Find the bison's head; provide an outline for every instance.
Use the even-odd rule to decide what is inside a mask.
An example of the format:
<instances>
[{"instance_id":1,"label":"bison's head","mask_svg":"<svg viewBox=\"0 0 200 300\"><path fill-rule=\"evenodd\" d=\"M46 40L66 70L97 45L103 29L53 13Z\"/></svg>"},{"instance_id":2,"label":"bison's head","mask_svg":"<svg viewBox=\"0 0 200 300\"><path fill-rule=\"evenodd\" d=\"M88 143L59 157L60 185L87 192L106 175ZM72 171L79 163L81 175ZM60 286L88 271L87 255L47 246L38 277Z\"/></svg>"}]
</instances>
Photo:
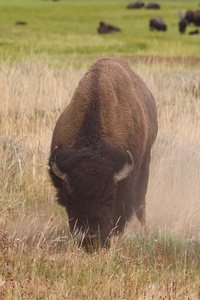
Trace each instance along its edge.
<instances>
[{"instance_id":1,"label":"bison's head","mask_svg":"<svg viewBox=\"0 0 200 300\"><path fill-rule=\"evenodd\" d=\"M188 23L187 19L184 18L180 20L179 23L179 29L180 33L185 33L187 25L188 25Z\"/></svg>"},{"instance_id":2,"label":"bison's head","mask_svg":"<svg viewBox=\"0 0 200 300\"><path fill-rule=\"evenodd\" d=\"M66 207L69 219L69 225L72 233L78 232L82 239L82 244L86 249L97 244L103 246L108 246L110 233L117 224L113 224L113 216L115 205L115 198L118 182L126 178L131 172L133 168L133 159L131 154L112 147L103 145L105 146L94 149L88 148L72 148L60 150L56 148L52 151L49 162L50 166L50 174L57 191L58 202Z\"/></svg>"},{"instance_id":3,"label":"bison's head","mask_svg":"<svg viewBox=\"0 0 200 300\"><path fill-rule=\"evenodd\" d=\"M167 31L167 25L166 24L162 24L162 29L163 31Z\"/></svg>"}]
</instances>

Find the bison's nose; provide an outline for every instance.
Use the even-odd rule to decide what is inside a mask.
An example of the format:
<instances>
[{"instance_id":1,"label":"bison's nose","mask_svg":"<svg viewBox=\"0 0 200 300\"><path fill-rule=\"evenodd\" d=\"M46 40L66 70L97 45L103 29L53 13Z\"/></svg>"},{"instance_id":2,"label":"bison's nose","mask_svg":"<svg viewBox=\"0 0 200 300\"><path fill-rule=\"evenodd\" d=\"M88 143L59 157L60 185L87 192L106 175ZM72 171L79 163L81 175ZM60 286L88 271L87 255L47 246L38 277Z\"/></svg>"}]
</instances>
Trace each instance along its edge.
<instances>
[{"instance_id":1,"label":"bison's nose","mask_svg":"<svg viewBox=\"0 0 200 300\"><path fill-rule=\"evenodd\" d=\"M98 232L91 232L89 233L88 233L82 241L82 246L87 252L91 252L98 249L101 243L100 240L100 236Z\"/></svg>"}]
</instances>

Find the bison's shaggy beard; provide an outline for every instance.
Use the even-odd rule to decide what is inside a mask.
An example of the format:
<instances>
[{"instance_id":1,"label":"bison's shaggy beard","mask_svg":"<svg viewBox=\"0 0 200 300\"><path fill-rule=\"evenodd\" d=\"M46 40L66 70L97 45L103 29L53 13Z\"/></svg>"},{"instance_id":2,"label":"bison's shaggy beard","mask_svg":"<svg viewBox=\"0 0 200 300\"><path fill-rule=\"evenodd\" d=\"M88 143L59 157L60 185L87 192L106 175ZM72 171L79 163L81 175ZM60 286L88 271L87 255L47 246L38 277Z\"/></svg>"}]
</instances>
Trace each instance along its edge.
<instances>
[{"instance_id":1,"label":"bison's shaggy beard","mask_svg":"<svg viewBox=\"0 0 200 300\"><path fill-rule=\"evenodd\" d=\"M87 252L95 251L103 247L104 248L109 248L110 246L110 237L112 233L111 226L108 219L108 223L106 223L105 216L104 217L104 223L102 227L94 218L92 221L87 219L86 217L80 218L77 220L73 219L69 220L69 223L70 229L73 235L75 243L78 247L83 247Z\"/></svg>"}]
</instances>

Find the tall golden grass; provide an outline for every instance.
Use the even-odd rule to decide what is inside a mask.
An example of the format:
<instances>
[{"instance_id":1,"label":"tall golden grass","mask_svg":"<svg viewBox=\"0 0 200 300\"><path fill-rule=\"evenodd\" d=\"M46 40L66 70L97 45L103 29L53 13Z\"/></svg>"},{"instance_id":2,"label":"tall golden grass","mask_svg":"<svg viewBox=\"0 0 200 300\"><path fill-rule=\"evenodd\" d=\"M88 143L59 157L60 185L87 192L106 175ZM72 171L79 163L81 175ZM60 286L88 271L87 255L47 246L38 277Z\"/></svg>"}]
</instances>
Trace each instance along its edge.
<instances>
[{"instance_id":1,"label":"tall golden grass","mask_svg":"<svg viewBox=\"0 0 200 300\"><path fill-rule=\"evenodd\" d=\"M67 216L65 210L57 205L55 198L55 191L50 182L48 175L48 161L52 132L58 117L64 108L68 104L79 81L87 69L85 66L77 70L71 65L64 65L60 70L41 62L25 62L21 64L1 63L0 68L0 168L1 172L0 191L0 296L6 299L67 299L154 299L200 299L200 279L197 273L193 273L186 258L187 249L179 253L180 244L179 240L181 235L182 242L198 237L200 225L200 72L194 68L186 67L184 63L173 65L131 63L132 67L143 79L154 95L157 104L159 128L158 136L153 148L149 186L147 196L147 216L151 238L145 239L136 219L129 223L123 236L114 239L111 249L107 252L101 251L92 255L88 255L74 245L67 227ZM171 254L167 253L166 243L162 244L162 235L162 231L164 239L173 245ZM155 236L155 227L159 234Z\"/></svg>"}]
</instances>

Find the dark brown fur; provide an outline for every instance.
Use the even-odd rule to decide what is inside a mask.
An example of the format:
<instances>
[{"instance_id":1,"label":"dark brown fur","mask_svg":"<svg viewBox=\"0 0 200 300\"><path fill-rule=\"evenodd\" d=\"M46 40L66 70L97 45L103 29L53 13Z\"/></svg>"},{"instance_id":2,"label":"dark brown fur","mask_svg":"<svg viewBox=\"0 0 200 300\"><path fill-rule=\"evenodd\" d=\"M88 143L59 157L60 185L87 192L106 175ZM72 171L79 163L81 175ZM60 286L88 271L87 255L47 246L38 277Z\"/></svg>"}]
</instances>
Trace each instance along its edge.
<instances>
[{"instance_id":1,"label":"dark brown fur","mask_svg":"<svg viewBox=\"0 0 200 300\"><path fill-rule=\"evenodd\" d=\"M151 93L138 75L132 71L127 62L118 58L101 58L94 63L79 82L71 101L59 118L54 129L51 148L50 167L55 156L56 163L59 168L66 176L66 181L62 180L50 169L50 174L57 191L58 202L66 207L69 218L69 223L72 233L75 227L81 230L89 230L90 235L99 231L102 246L108 245L108 237L111 231L120 232L135 211L140 222L145 225L145 196L147 189L151 148L157 134L157 121L155 101ZM115 182L114 174L118 173L127 161L127 149L132 154L134 161L134 168L131 174L120 182Z\"/></svg>"},{"instance_id":2,"label":"dark brown fur","mask_svg":"<svg viewBox=\"0 0 200 300\"><path fill-rule=\"evenodd\" d=\"M127 7L129 9L136 9L140 8L144 6L144 3L140 1L138 1L134 3L130 3Z\"/></svg>"},{"instance_id":3,"label":"dark brown fur","mask_svg":"<svg viewBox=\"0 0 200 300\"><path fill-rule=\"evenodd\" d=\"M179 23L179 32L181 33L185 33L187 25L188 25L188 20L184 18L180 20Z\"/></svg>"},{"instance_id":4,"label":"dark brown fur","mask_svg":"<svg viewBox=\"0 0 200 300\"><path fill-rule=\"evenodd\" d=\"M22 21L18 21L14 24L17 25L27 25L27 22Z\"/></svg>"},{"instance_id":5,"label":"dark brown fur","mask_svg":"<svg viewBox=\"0 0 200 300\"><path fill-rule=\"evenodd\" d=\"M164 22L162 18L158 17L158 18L151 19L149 23L149 28L152 30L157 29L155 30L161 31L159 30L164 31L168 30L167 29L167 25Z\"/></svg>"},{"instance_id":6,"label":"dark brown fur","mask_svg":"<svg viewBox=\"0 0 200 300\"><path fill-rule=\"evenodd\" d=\"M199 34L199 30L197 29L193 31L191 31L187 34L192 35Z\"/></svg>"},{"instance_id":7,"label":"dark brown fur","mask_svg":"<svg viewBox=\"0 0 200 300\"><path fill-rule=\"evenodd\" d=\"M112 25L108 24L104 22L100 22L99 25L99 27L97 29L98 33L101 34L112 33L118 31L118 32L122 30L121 29Z\"/></svg>"},{"instance_id":8,"label":"dark brown fur","mask_svg":"<svg viewBox=\"0 0 200 300\"><path fill-rule=\"evenodd\" d=\"M148 5L147 3L146 9L160 9L160 5L155 3L149 3Z\"/></svg>"},{"instance_id":9,"label":"dark brown fur","mask_svg":"<svg viewBox=\"0 0 200 300\"><path fill-rule=\"evenodd\" d=\"M194 20L194 11L189 10L189 12L188 10L185 14L185 17L184 18L189 22L187 23L192 23Z\"/></svg>"},{"instance_id":10,"label":"dark brown fur","mask_svg":"<svg viewBox=\"0 0 200 300\"><path fill-rule=\"evenodd\" d=\"M187 11L185 14L184 18L181 19L179 23L179 29L180 33L185 33L187 25L191 23L192 23L196 26L200 26L200 10L196 10L198 11Z\"/></svg>"},{"instance_id":11,"label":"dark brown fur","mask_svg":"<svg viewBox=\"0 0 200 300\"><path fill-rule=\"evenodd\" d=\"M193 20L194 25L199 26L200 26L200 10L198 10L194 12L194 22Z\"/></svg>"},{"instance_id":12,"label":"dark brown fur","mask_svg":"<svg viewBox=\"0 0 200 300\"><path fill-rule=\"evenodd\" d=\"M196 10L198 11L187 11L185 15L185 19L189 20L188 21L188 23L192 23L197 26L200 26L200 10Z\"/></svg>"}]
</instances>

